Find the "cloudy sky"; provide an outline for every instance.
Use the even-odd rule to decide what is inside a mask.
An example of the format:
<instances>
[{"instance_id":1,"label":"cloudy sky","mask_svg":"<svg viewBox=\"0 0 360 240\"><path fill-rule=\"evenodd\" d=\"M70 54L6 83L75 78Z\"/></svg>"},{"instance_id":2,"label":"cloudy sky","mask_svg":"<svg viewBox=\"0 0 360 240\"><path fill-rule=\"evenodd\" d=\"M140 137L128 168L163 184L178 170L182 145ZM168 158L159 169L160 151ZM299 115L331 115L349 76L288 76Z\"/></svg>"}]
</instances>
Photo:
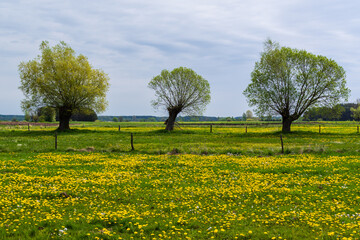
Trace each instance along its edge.
<instances>
[{"instance_id":1,"label":"cloudy sky","mask_svg":"<svg viewBox=\"0 0 360 240\"><path fill-rule=\"evenodd\" d=\"M213 116L241 116L249 107L242 93L250 81L250 74L267 38L277 41L281 45L305 50L332 58L346 70L348 86L352 91L349 101L355 101L360 95L360 1L349 0L187 0L85 0L0 0L0 114L22 114L20 104L23 94L18 88L20 84L18 65L21 61L33 60L39 53L39 44L46 39L53 45L65 40L77 53L85 54L95 68L100 68L110 75L111 87L108 93L109 109L101 115L152 115L163 116L164 112L153 110L150 103L154 96L152 90L147 87L148 82L163 69L171 70L180 66L191 68L210 82L212 99L204 115Z\"/></svg>"}]
</instances>

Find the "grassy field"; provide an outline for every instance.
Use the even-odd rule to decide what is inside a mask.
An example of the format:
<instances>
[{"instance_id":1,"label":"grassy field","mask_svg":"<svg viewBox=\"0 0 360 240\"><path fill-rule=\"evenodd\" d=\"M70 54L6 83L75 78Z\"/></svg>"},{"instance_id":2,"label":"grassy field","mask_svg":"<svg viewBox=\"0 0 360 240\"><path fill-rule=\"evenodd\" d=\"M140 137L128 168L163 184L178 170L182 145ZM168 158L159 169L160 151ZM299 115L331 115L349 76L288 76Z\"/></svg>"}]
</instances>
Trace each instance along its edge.
<instances>
[{"instance_id":1,"label":"grassy field","mask_svg":"<svg viewBox=\"0 0 360 240\"><path fill-rule=\"evenodd\" d=\"M319 133L319 124L298 124L293 126L294 133L283 134L285 153L281 154L279 125L213 126L210 134L210 126L182 126L171 133L163 131L164 125L156 123L120 123L121 128L119 133L119 123L74 124L72 131L58 134L58 150L54 149L54 127L32 126L30 131L24 126L0 126L0 239L229 239L360 239L360 158L359 147L360 141L356 123L321 123L321 133ZM133 132L135 151L131 151L130 139Z\"/></svg>"},{"instance_id":2,"label":"grassy field","mask_svg":"<svg viewBox=\"0 0 360 240\"><path fill-rule=\"evenodd\" d=\"M110 152L128 153L131 149L130 136L133 132L135 153L162 154L171 152L175 149L177 153L200 154L215 154L276 155L281 151L280 136L281 125L257 125L221 126L213 125L211 134L209 125L199 126L182 126L173 132L164 131L164 126L160 123L83 123L72 126L72 131L58 134L58 151L62 152L67 151L74 152L81 151ZM305 153L324 153L328 154L349 153L358 153L360 145L359 136L357 132L357 123L332 124L326 123L321 124L319 134L319 124L297 124L292 127L293 132L282 136L286 153L300 154ZM32 126L29 132L27 126L8 126L0 125L0 152L53 152L55 143L54 133L55 127Z\"/></svg>"}]
</instances>

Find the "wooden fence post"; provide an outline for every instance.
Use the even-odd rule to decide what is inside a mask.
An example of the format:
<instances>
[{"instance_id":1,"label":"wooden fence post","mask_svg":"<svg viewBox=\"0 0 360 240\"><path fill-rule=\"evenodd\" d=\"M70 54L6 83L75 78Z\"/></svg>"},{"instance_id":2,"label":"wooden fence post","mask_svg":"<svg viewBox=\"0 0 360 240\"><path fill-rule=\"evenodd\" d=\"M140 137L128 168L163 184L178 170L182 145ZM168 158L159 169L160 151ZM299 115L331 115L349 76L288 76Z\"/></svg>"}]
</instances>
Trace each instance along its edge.
<instances>
[{"instance_id":1,"label":"wooden fence post","mask_svg":"<svg viewBox=\"0 0 360 240\"><path fill-rule=\"evenodd\" d=\"M210 133L212 133L212 124L210 124Z\"/></svg>"},{"instance_id":2,"label":"wooden fence post","mask_svg":"<svg viewBox=\"0 0 360 240\"><path fill-rule=\"evenodd\" d=\"M131 151L134 151L133 140L133 133L131 133Z\"/></svg>"},{"instance_id":3,"label":"wooden fence post","mask_svg":"<svg viewBox=\"0 0 360 240\"><path fill-rule=\"evenodd\" d=\"M280 134L281 146L282 150L281 151L282 154L284 154L284 150L283 141L282 134Z\"/></svg>"},{"instance_id":4,"label":"wooden fence post","mask_svg":"<svg viewBox=\"0 0 360 240\"><path fill-rule=\"evenodd\" d=\"M357 126L357 133L359 133L359 126Z\"/></svg>"},{"instance_id":5,"label":"wooden fence post","mask_svg":"<svg viewBox=\"0 0 360 240\"><path fill-rule=\"evenodd\" d=\"M121 128L120 129L120 124L118 127L118 131L120 132Z\"/></svg>"},{"instance_id":6,"label":"wooden fence post","mask_svg":"<svg viewBox=\"0 0 360 240\"><path fill-rule=\"evenodd\" d=\"M57 150L57 132L55 132L55 150Z\"/></svg>"},{"instance_id":7,"label":"wooden fence post","mask_svg":"<svg viewBox=\"0 0 360 240\"><path fill-rule=\"evenodd\" d=\"M247 133L247 124L245 128L245 133Z\"/></svg>"}]
</instances>

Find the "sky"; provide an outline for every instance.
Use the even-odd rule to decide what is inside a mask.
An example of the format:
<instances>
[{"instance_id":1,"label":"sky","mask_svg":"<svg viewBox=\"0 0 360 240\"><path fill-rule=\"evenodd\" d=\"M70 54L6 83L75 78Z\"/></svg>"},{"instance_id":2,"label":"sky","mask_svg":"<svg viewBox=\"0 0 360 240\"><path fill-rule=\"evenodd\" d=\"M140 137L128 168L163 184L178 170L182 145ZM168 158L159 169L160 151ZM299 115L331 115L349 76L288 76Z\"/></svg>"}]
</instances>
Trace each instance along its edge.
<instances>
[{"instance_id":1,"label":"sky","mask_svg":"<svg viewBox=\"0 0 360 240\"><path fill-rule=\"evenodd\" d=\"M101 69L109 75L111 84L107 97L109 108L99 115L148 115L163 116L167 114L163 111L153 109L150 102L155 98L153 90L147 87L150 80L164 69L170 70L181 66L190 68L210 82L211 94L211 101L203 115L221 117L233 117L240 116L248 110L255 110L249 107L243 92L251 80L250 75L254 68L255 62L259 60L264 41L269 38L283 46L301 49L333 59L346 70L347 85L351 90L350 102L355 102L360 96L360 1L349 0L186 0L48 0L0 0L0 114L23 114L20 103L24 96L19 88L20 82L18 68L19 62L32 60L40 54L39 47L42 41L47 40L53 46L63 40L72 47L76 53L86 55L94 68Z\"/></svg>"}]
</instances>

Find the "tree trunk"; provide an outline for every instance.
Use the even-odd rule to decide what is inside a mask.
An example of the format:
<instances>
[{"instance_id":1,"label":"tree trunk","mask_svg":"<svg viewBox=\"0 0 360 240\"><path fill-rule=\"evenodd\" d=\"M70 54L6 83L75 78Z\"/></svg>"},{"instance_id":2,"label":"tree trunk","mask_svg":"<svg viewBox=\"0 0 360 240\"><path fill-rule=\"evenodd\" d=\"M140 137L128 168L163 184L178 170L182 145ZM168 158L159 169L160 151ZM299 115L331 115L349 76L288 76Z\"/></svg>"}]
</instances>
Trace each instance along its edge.
<instances>
[{"instance_id":1,"label":"tree trunk","mask_svg":"<svg viewBox=\"0 0 360 240\"><path fill-rule=\"evenodd\" d=\"M64 107L60 107L59 110L59 125L58 130L61 131L70 130L69 124L71 116L72 116L72 110L68 108Z\"/></svg>"},{"instance_id":2,"label":"tree trunk","mask_svg":"<svg viewBox=\"0 0 360 240\"><path fill-rule=\"evenodd\" d=\"M287 132L291 132L291 125L293 120L288 117L287 118L283 117L282 118L282 132L287 133Z\"/></svg>"},{"instance_id":3,"label":"tree trunk","mask_svg":"<svg viewBox=\"0 0 360 240\"><path fill-rule=\"evenodd\" d=\"M169 131L172 131L174 128L175 121L177 116L179 112L178 110L169 110L169 117L166 122L166 127L165 129Z\"/></svg>"}]
</instances>

